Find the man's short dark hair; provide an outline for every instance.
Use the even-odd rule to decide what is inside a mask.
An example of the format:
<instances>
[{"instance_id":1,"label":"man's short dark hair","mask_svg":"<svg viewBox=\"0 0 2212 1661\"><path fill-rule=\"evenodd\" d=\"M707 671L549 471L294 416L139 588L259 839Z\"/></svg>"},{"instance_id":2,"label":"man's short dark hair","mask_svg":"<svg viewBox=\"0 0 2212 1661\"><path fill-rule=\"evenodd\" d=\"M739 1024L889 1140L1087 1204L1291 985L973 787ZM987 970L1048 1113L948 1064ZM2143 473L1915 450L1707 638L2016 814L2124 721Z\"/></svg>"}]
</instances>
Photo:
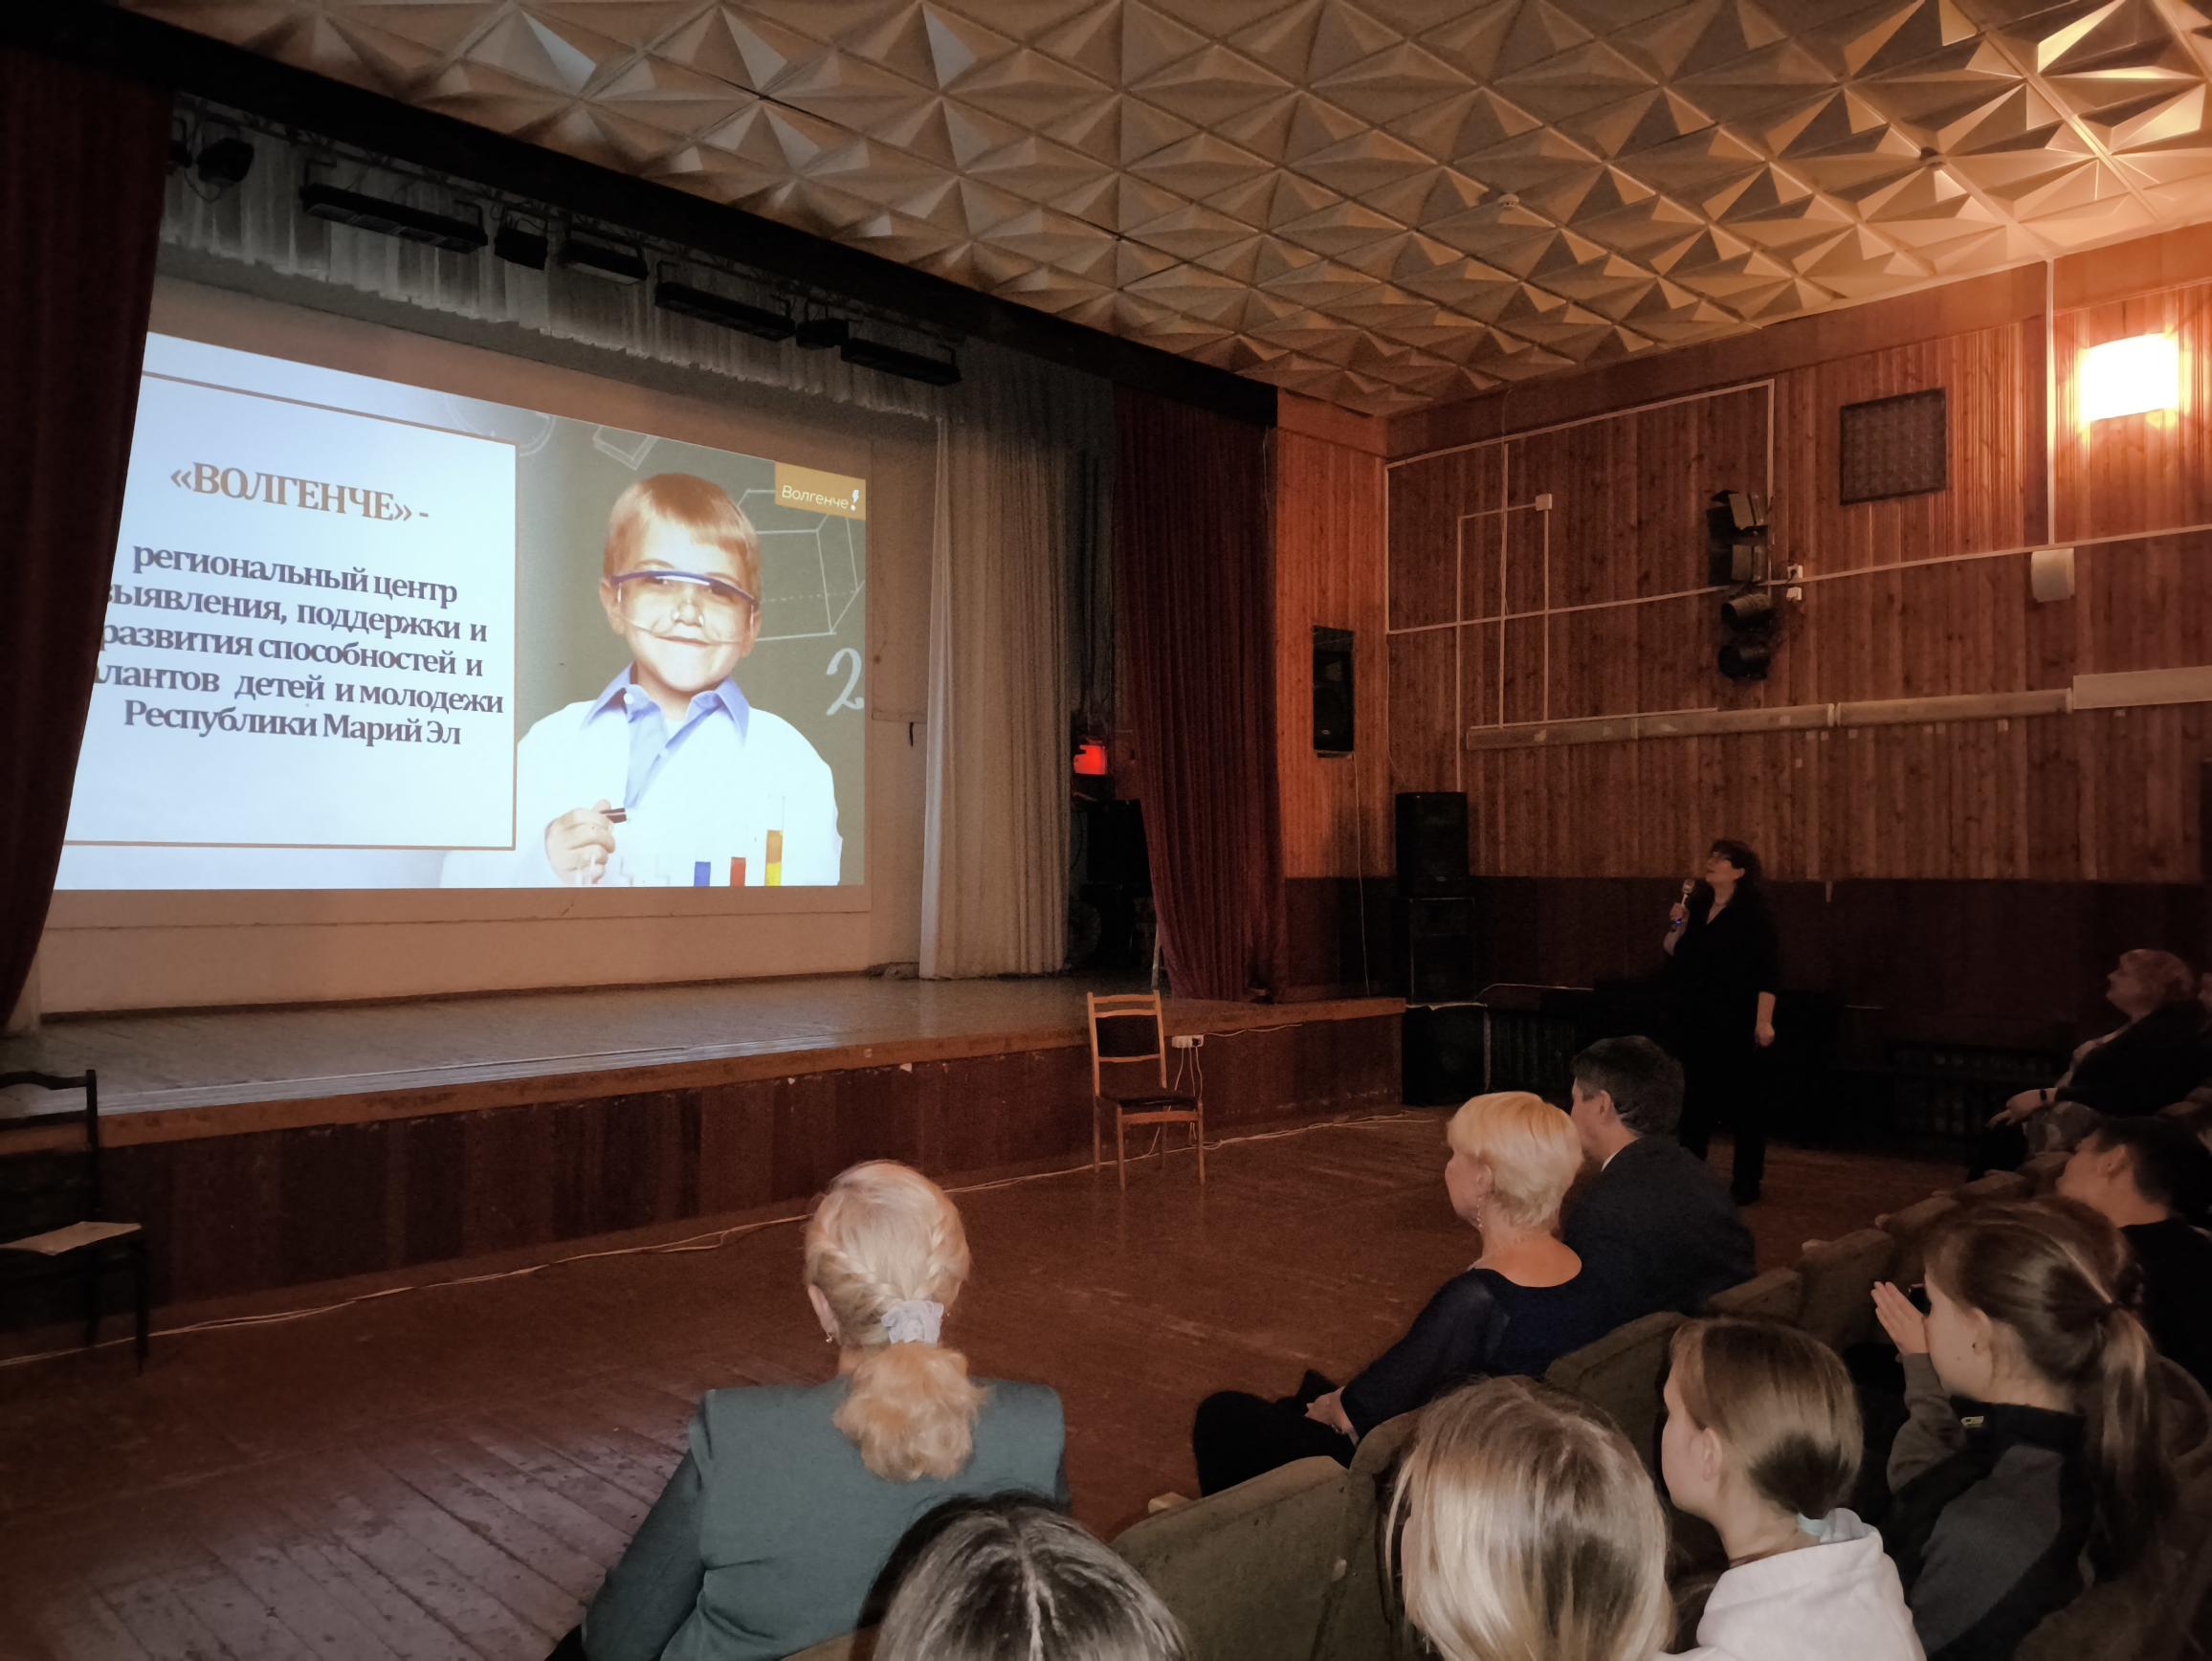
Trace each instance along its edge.
<instances>
[{"instance_id":1,"label":"man's short dark hair","mask_svg":"<svg viewBox=\"0 0 2212 1661\"><path fill-rule=\"evenodd\" d=\"M2192 1223L2200 1222L2212 1196L2212 1153L2187 1127L2172 1119L2155 1116L2104 1118L2090 1136L2100 1148L2125 1150L2134 1185L2144 1199Z\"/></svg>"},{"instance_id":2,"label":"man's short dark hair","mask_svg":"<svg viewBox=\"0 0 2212 1661\"><path fill-rule=\"evenodd\" d=\"M1679 1063L1649 1038L1632 1035L1602 1039L1581 1052L1572 1062L1573 1079L1588 1094L1606 1093L1624 1125L1637 1136L1673 1135L1679 1122L1684 1091L1683 1073Z\"/></svg>"}]
</instances>

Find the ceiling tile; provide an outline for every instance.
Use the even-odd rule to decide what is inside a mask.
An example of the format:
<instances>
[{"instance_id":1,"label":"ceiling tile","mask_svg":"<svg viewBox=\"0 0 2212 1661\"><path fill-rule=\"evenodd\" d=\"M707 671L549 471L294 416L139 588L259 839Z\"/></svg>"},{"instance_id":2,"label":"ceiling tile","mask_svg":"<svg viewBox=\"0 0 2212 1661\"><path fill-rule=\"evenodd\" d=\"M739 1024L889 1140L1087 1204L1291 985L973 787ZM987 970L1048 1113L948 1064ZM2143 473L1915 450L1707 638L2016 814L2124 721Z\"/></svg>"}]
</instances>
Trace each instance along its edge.
<instances>
[{"instance_id":1,"label":"ceiling tile","mask_svg":"<svg viewBox=\"0 0 2212 1661\"><path fill-rule=\"evenodd\" d=\"M287 62L790 224L1063 317L1361 410L1387 412L2212 214L2212 0L121 0L129 7Z\"/></svg>"}]
</instances>

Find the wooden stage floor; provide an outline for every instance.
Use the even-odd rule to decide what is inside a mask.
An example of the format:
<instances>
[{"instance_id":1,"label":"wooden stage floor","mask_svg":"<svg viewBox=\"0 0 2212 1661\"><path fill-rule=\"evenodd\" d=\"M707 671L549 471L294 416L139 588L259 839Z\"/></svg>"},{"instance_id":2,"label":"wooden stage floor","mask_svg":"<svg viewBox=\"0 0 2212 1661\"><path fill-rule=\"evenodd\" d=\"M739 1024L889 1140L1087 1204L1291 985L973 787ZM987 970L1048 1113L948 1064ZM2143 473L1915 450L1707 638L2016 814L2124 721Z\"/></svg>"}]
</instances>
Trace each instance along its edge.
<instances>
[{"instance_id":1,"label":"wooden stage floor","mask_svg":"<svg viewBox=\"0 0 2212 1661\"><path fill-rule=\"evenodd\" d=\"M431 1086L455 1086L818 1052L894 1052L893 1062L971 1052L984 1041L1024 1049L1083 1036L1086 992L1140 990L1142 982L1052 978L928 982L843 975L365 1004L55 1018L33 1034L0 1040L0 1070L99 1071L103 1111L117 1113L211 1108L274 1100L381 1095ZM1172 1000L1170 1024L1194 1030L1207 1023L1281 1019L1301 1009Z\"/></svg>"},{"instance_id":2,"label":"wooden stage floor","mask_svg":"<svg viewBox=\"0 0 2212 1661\"><path fill-rule=\"evenodd\" d=\"M827 1355L799 1293L799 1230L785 1222L704 1250L592 1258L519 1275L401 1293L292 1321L164 1337L143 1378L121 1346L0 1370L0 1652L11 1661L165 1661L175 1656L532 1661L569 1625L674 1466L691 1404L710 1386L825 1377ZM1477 1248L1444 1202L1440 1113L1416 1113L1227 1141L1212 1157L1203 1199L1184 1158L1133 1173L1128 1194L1085 1170L964 1193L977 1273L949 1328L982 1374L1050 1382L1068 1405L1070 1473L1078 1517L1107 1535L1138 1517L1150 1495L1194 1487L1185 1435L1192 1406L1216 1386L1289 1389L1306 1363L1341 1374L1373 1354ZM1803 1237L1840 1233L1957 1178L1948 1165L1776 1148L1767 1172L1768 1201L1749 1212L1765 1266L1792 1261ZM263 1296L261 1307L330 1296L319 1289Z\"/></svg>"}]
</instances>

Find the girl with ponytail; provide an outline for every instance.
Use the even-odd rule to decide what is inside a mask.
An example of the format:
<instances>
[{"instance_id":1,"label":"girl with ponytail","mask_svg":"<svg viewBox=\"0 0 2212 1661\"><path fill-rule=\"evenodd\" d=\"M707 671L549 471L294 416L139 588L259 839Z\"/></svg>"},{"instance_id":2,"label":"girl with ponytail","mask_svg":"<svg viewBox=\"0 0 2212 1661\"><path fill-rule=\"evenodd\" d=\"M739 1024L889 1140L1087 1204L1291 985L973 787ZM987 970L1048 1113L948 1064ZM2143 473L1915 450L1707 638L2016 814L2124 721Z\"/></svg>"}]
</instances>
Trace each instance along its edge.
<instances>
[{"instance_id":1,"label":"girl with ponytail","mask_svg":"<svg viewBox=\"0 0 2212 1661\"><path fill-rule=\"evenodd\" d=\"M2007 1657L2037 1624L2082 1591L2084 1561L2099 1580L2122 1574L2143 1555L2174 1501L2172 1476L2159 1449L2161 1400L2152 1340L2135 1312L2137 1291L2133 1260L2115 1229L2088 1207L2062 1199L1971 1207L1931 1241L1926 1263L1927 1314L1888 1282L1875 1287L1876 1313L1903 1358L1911 1417L1894 1441L1888 1469L1893 1502L1882 1525L1931 1661L1978 1661Z\"/></svg>"},{"instance_id":2,"label":"girl with ponytail","mask_svg":"<svg viewBox=\"0 0 2212 1661\"><path fill-rule=\"evenodd\" d=\"M691 1425L687 1455L586 1612L581 1647L590 1661L767 1661L873 1622L871 1592L910 1526L947 1500L1023 1491L1066 1506L1061 1402L1049 1387L970 1379L965 1357L943 1341L942 1326L970 1272L969 1251L958 1210L936 1184L899 1163L876 1161L842 1172L819 1203L805 1233L806 1291L826 1340L837 1346L837 1376L816 1386L749 1386L709 1392Z\"/></svg>"}]
</instances>

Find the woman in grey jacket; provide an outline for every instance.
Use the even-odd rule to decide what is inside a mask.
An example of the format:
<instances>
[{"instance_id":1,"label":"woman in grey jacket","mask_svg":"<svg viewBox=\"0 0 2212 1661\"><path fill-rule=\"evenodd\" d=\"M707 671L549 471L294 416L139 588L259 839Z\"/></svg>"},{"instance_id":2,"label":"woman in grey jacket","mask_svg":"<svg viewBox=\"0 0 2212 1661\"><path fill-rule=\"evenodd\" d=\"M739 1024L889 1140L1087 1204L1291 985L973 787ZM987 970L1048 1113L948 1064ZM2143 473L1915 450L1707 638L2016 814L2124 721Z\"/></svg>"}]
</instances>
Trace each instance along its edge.
<instances>
[{"instance_id":1,"label":"woman in grey jacket","mask_svg":"<svg viewBox=\"0 0 2212 1661\"><path fill-rule=\"evenodd\" d=\"M2135 1312L2134 1264L2115 1229L2088 1208L2064 1200L1972 1207L1931 1242L1926 1262L1927 1315L1889 1282L1875 1287L1876 1314L1902 1355L1911 1418L1894 1441L1888 1465L1892 1502L1881 1524L1930 1661L2004 1661L2040 1622L2082 1592L2084 1561L2099 1580L2121 1574L2142 1556L2175 1498L2172 1476L2159 1452L2160 1393L2152 1340Z\"/></svg>"},{"instance_id":2,"label":"woman in grey jacket","mask_svg":"<svg viewBox=\"0 0 2212 1661\"><path fill-rule=\"evenodd\" d=\"M582 1631L585 1655L599 1661L769 1661L860 1626L872 1589L901 1539L919 1517L949 1499L1026 1490L1066 1505L1061 1402L1047 1386L970 1380L964 1356L940 1343L940 1323L964 1283L971 1261L958 1211L938 1186L904 1165L881 1162L854 1166L836 1178L809 1222L805 1246L807 1292L827 1340L839 1345L838 1376L822 1385L744 1387L709 1392L690 1428L688 1452L589 1607Z\"/></svg>"}]
</instances>

